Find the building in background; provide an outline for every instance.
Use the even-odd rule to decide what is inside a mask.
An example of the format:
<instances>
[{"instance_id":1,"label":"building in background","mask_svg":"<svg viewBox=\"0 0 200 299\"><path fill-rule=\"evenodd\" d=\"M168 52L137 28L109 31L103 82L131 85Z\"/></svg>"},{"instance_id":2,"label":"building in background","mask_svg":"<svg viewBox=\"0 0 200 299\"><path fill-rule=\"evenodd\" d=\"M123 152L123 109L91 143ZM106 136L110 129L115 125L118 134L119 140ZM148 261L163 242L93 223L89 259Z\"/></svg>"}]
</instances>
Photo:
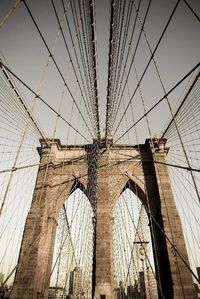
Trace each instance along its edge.
<instances>
[{"instance_id":1,"label":"building in background","mask_svg":"<svg viewBox=\"0 0 200 299\"><path fill-rule=\"evenodd\" d=\"M87 298L88 298L88 285L83 273L80 267L75 267L73 271L70 272L69 287L69 294L68 298L72 299Z\"/></svg>"}]
</instances>

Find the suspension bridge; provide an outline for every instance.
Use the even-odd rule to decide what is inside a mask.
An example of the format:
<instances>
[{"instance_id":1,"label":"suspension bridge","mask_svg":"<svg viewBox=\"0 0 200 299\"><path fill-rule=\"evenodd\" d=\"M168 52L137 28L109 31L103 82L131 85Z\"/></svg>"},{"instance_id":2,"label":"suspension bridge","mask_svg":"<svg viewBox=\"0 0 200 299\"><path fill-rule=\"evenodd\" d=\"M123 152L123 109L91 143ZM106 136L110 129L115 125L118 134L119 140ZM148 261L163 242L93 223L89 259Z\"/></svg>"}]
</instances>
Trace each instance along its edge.
<instances>
[{"instance_id":1,"label":"suspension bridge","mask_svg":"<svg viewBox=\"0 0 200 299\"><path fill-rule=\"evenodd\" d=\"M22 0L12 1L0 2L0 228L0 298L23 299L49 298L142 299L200 299L200 103L199 95L200 57L200 2L193 0L109 0L50 0L38 1Z\"/></svg>"}]
</instances>

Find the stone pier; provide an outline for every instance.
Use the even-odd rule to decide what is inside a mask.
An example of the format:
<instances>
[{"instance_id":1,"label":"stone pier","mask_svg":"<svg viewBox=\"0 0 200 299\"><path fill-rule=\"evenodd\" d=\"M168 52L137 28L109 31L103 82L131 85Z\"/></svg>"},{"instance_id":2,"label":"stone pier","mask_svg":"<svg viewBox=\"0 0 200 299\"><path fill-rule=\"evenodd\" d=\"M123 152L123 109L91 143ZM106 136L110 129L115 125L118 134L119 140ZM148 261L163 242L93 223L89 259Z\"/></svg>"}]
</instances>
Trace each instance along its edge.
<instances>
[{"instance_id":1,"label":"stone pier","mask_svg":"<svg viewBox=\"0 0 200 299\"><path fill-rule=\"evenodd\" d=\"M74 145L62 146L59 140L48 140L48 146L43 140L39 149L41 161L31 207L27 217L13 288L10 298L15 299L47 299L50 279L56 230L59 212L62 206L76 186L81 187L90 201L95 214L94 223L95 246L93 268L93 293L95 299L114 299L114 291L115 287L113 263L112 232L113 216L113 208L117 199L126 188L130 188L140 199L144 205L149 216L155 262L159 298L172 299L192 299L196 298L192 277L185 264L189 264L181 223L175 204L172 191L167 167L165 163L168 150L165 146L166 140L153 139L153 143L147 139L145 144L138 146L112 144L112 139L105 140L103 138L99 141L95 140L92 145Z\"/></svg>"}]
</instances>

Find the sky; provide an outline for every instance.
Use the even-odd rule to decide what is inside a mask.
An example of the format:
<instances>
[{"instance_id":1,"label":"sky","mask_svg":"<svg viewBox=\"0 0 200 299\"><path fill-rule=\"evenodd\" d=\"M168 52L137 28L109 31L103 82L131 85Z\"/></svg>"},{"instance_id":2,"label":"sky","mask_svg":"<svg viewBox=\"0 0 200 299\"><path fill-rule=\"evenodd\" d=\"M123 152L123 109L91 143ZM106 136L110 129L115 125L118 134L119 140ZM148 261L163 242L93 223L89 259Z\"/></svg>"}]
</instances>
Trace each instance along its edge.
<instances>
[{"instance_id":1,"label":"sky","mask_svg":"<svg viewBox=\"0 0 200 299\"><path fill-rule=\"evenodd\" d=\"M42 76L42 71L48 59L48 54L34 25L23 3L20 3L14 12L1 29L1 52L11 69L30 86L36 91ZM186 6L181 0L178 8L155 56L166 91L167 91L183 77L199 60L199 33L198 22ZM105 129L105 116L108 60L109 22L109 1L96 1L96 31L98 62L98 81L101 130ZM175 3L175 1L157 1L153 0L151 4L145 28L150 44L153 50L165 25ZM31 11L51 50L58 29L58 25L50 1L27 1ZM62 90L62 83L52 63L49 68L48 74L42 89L41 94L45 100L58 110L59 102ZM153 64L151 64L144 79L141 87L147 110L164 94L158 82ZM79 105L82 105L79 92L74 79L72 68L70 65L61 37L59 37L55 52L55 58L64 74L68 83ZM163 102L150 116L151 127L154 134L159 134L168 118L168 111L166 106ZM52 135L52 128L51 124L54 117L40 102L36 107L35 115L38 122L43 129L47 131L47 135ZM146 44L144 37L142 36L135 60L135 65L139 77L141 75L150 56ZM132 104L137 107L134 111L136 120L143 113L142 106L139 102L137 92ZM169 97L172 105L176 104L179 96L184 88L187 81ZM1 15L4 16L13 1L1 1ZM131 95L136 84L136 79L132 71L128 83ZM67 108L65 104L62 105L63 112L67 119L71 119L69 113L71 104L69 96ZM195 11L198 13L200 9L199 1L194 0L189 2ZM142 1L141 8L141 19L143 18L147 5L148 1ZM132 46L132 53L139 33L139 22L136 30L134 42ZM60 124L56 137L62 137L62 132L63 124ZM146 130L143 135L140 131L141 141L143 143L148 133ZM54 1L61 16L61 8L60 1ZM26 101L30 101L31 96L23 87L26 97ZM126 105L128 96L126 91L124 99ZM142 122L138 129L147 126ZM129 110L127 116L129 125L130 114ZM131 62L129 57L127 66ZM122 126L127 126L123 121ZM45 118L40 116L45 114ZM163 116L158 117L158 114Z\"/></svg>"},{"instance_id":2,"label":"sky","mask_svg":"<svg viewBox=\"0 0 200 299\"><path fill-rule=\"evenodd\" d=\"M38 99L35 100L34 95L15 79L18 88L23 96L24 101L32 112L34 117L45 136L60 138L63 144L81 144L91 142L94 137L89 132L80 114L81 111L84 118L90 127L89 117L86 111L74 73L72 64L66 50L59 28L51 2L46 0L37 0L33 1L27 0L27 4L38 25L45 40L51 50L73 96L73 99L66 89L37 31L23 2L19 3L13 13L0 26L0 59L18 76L78 131L78 133L60 119L56 119L56 115ZM177 9L155 54L155 59L166 91L170 90L180 80L199 62L200 54L200 47L199 22L182 0ZM151 63L141 83L141 90L137 90L129 108L119 127L117 127L123 112L136 88L137 80L141 76L150 57L150 53L144 35L142 35L135 58L121 103L119 113L116 117L116 122L113 127L113 139L117 140L132 124L144 114L144 109L149 110L164 94L153 63ZM107 82L109 45L110 1L106 0L95 0L96 22L97 70L99 99L100 125L101 131L105 129ZM145 26L145 31L153 51L176 3L176 0L152 0ZM165 100L149 114L148 119L151 136L160 136L161 132L170 119L169 109ZM33 169L29 174L31 189L25 184L27 173L23 172L21 181L14 176L13 183L19 193L23 183L23 191L25 195L23 204L27 207L23 211L23 215L19 213L17 195L15 202L17 213L16 224L22 217L24 220L31 201L31 196L37 169ZM137 126L137 141L134 128L118 141L121 143L144 143L145 139L150 137L145 118ZM31 138L27 138L27 142L32 143L31 153L24 147L26 158L20 157L17 165L26 165L26 163L38 163L38 156L35 148L39 145L38 136L35 132ZM183 97L186 90L196 74L195 72L169 95L169 99L172 109L176 107ZM140 23L137 22L133 40L125 69L125 78L131 63L131 59L136 45L140 30ZM2 159L10 161L0 163L1 169L12 167L16 148L12 143L13 154L9 157L4 148L2 152ZM4 18L15 1L9 0L0 0L0 23ZM74 52L64 18L63 18L63 28L77 73L78 73ZM75 38L76 28L73 24L72 14L69 4L65 1L68 17L75 43L75 47L78 52L78 44ZM196 13L200 16L200 0L187 0ZM55 0L54 1L60 20L64 17L61 1ZM148 4L148 0L142 0L139 12L142 21ZM7 215L14 213L11 200L15 193L10 193L8 200ZM134 8L127 37L127 46L130 41L132 27L134 22L135 15ZM8 175L1 176L3 184L0 190L4 193L9 179ZM9 220L5 212L3 228ZM123 54L124 64L128 49L128 45ZM77 60L81 61L81 56L79 51ZM12 231L13 224L7 227ZM85 136L87 140L81 137L79 133ZM20 127L21 118L19 118L18 123ZM80 110L76 109L75 101ZM135 1L136 8L139 1ZM81 71L85 71L82 64ZM19 232L23 229L22 223Z\"/></svg>"}]
</instances>

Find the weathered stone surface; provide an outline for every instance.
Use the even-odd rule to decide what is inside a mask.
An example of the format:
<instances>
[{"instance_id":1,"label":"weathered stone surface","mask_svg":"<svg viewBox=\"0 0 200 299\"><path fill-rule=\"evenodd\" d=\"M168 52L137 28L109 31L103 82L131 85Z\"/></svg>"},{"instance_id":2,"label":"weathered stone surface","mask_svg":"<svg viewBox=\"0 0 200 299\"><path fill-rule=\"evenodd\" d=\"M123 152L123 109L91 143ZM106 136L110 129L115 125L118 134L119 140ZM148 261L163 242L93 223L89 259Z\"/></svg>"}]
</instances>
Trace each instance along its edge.
<instances>
[{"instance_id":1,"label":"weathered stone surface","mask_svg":"<svg viewBox=\"0 0 200 299\"><path fill-rule=\"evenodd\" d=\"M94 258L94 298L100 299L102 294L108 299L113 299L115 285L114 280L113 257L112 238L113 208L118 197L125 188L130 188L143 202L150 217L150 223L155 261L157 278L161 292L159 297L169 299L173 298L178 299L184 298L189 299L196 299L192 278L190 273L175 249L176 248L184 260L189 263L179 216L174 201L169 177L166 165L152 163L153 159L165 163L166 153L163 141L154 140L154 147L148 139L145 144L138 147L127 145L111 145L107 148L101 143L99 149L96 140L93 145L81 146L62 146L59 140L50 141L50 146L46 147L43 142L40 151L42 164L39 170L31 208L27 218L20 254L13 290L10 299L24 299L47 298L52 261L57 221L60 209L74 187L81 187L88 197L96 214L96 244Z\"/></svg>"}]
</instances>

